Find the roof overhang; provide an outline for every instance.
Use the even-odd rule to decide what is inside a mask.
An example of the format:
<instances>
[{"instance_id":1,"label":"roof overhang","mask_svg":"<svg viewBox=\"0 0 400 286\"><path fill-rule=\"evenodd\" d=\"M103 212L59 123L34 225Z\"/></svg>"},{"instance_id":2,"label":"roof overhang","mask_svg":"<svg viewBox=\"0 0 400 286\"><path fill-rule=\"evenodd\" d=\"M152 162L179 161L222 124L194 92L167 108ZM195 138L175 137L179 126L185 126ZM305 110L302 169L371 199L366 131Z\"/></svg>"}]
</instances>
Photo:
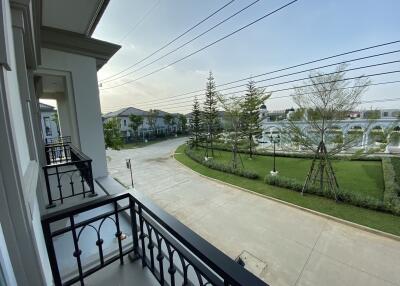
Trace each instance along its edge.
<instances>
[{"instance_id":1,"label":"roof overhang","mask_svg":"<svg viewBox=\"0 0 400 286\"><path fill-rule=\"evenodd\" d=\"M111 43L91 38L87 36L78 33L42 26L41 33L41 45L42 47L86 56L95 58L98 71L122 46Z\"/></svg>"},{"instance_id":2,"label":"roof overhang","mask_svg":"<svg viewBox=\"0 0 400 286\"><path fill-rule=\"evenodd\" d=\"M41 0L42 4L42 26L50 27L62 30L73 32L87 36L91 36L93 33L110 0Z\"/></svg>"}]
</instances>

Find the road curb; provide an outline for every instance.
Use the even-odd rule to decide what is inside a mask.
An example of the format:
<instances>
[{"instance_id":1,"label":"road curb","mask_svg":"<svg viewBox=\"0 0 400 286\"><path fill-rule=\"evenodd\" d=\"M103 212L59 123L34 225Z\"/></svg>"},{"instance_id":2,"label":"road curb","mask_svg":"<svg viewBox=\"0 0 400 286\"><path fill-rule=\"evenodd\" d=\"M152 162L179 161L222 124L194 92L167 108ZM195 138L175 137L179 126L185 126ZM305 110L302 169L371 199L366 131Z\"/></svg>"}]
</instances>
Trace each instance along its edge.
<instances>
[{"instance_id":1,"label":"road curb","mask_svg":"<svg viewBox=\"0 0 400 286\"><path fill-rule=\"evenodd\" d=\"M302 210L336 222L344 224L362 230L378 235L398 241L400 241L400 236L399 236L382 231L352 222L342 219L310 209L293 204L270 196L262 194L249 190L245 188L234 185L217 179L206 176L190 168L179 161L175 157L175 153L172 153L171 155L178 164L204 178L220 183L224 185L244 191L248 193L262 197L282 204ZM181 155L183 153L176 153Z\"/></svg>"}]
</instances>

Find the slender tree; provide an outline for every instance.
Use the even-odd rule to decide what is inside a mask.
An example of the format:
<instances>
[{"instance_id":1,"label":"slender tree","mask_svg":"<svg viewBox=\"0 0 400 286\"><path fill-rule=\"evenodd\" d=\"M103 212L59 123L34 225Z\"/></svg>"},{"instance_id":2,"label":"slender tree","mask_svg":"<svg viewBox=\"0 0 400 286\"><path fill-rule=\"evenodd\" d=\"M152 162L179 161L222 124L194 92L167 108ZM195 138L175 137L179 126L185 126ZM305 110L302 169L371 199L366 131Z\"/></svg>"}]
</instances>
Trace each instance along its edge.
<instances>
[{"instance_id":1,"label":"slender tree","mask_svg":"<svg viewBox=\"0 0 400 286\"><path fill-rule=\"evenodd\" d=\"M120 129L120 120L116 118L111 118L111 119L104 123L103 126L105 142L106 147L118 150L122 147L123 143L123 140L121 136Z\"/></svg>"},{"instance_id":2,"label":"slender tree","mask_svg":"<svg viewBox=\"0 0 400 286\"><path fill-rule=\"evenodd\" d=\"M157 119L159 114L158 110L154 109L150 109L147 116L147 121L150 128L153 132L154 135L156 131Z\"/></svg>"},{"instance_id":3,"label":"slender tree","mask_svg":"<svg viewBox=\"0 0 400 286\"><path fill-rule=\"evenodd\" d=\"M181 114L178 117L179 126L181 130L181 131L184 135L186 133L187 125L187 119L185 115Z\"/></svg>"},{"instance_id":4,"label":"slender tree","mask_svg":"<svg viewBox=\"0 0 400 286\"><path fill-rule=\"evenodd\" d=\"M60 133L59 120L58 112L55 112L53 115L51 120L56 124L58 136L60 136Z\"/></svg>"},{"instance_id":5,"label":"slender tree","mask_svg":"<svg viewBox=\"0 0 400 286\"><path fill-rule=\"evenodd\" d=\"M143 123L143 117L139 115L132 114L128 116L130 121L129 127L132 129L132 133L137 134L138 130L138 129Z\"/></svg>"},{"instance_id":6,"label":"slender tree","mask_svg":"<svg viewBox=\"0 0 400 286\"><path fill-rule=\"evenodd\" d=\"M262 119L259 111L261 106L267 98L268 99L271 95L271 93L266 94L265 89L255 87L255 82L251 80L247 85L247 89L244 100L242 104L243 122L243 132L247 138L249 154L250 158L253 158L254 137L258 135L262 132Z\"/></svg>"},{"instance_id":7,"label":"slender tree","mask_svg":"<svg viewBox=\"0 0 400 286\"><path fill-rule=\"evenodd\" d=\"M165 113L164 119L164 123L167 127L167 133L169 133L171 125L173 125L175 120L175 119L174 115L167 113L166 115Z\"/></svg>"},{"instance_id":8,"label":"slender tree","mask_svg":"<svg viewBox=\"0 0 400 286\"><path fill-rule=\"evenodd\" d=\"M197 147L200 141L201 133L202 132L201 127L201 117L200 104L199 104L197 96L196 96L194 100L191 117L190 123L191 139L192 145L193 147Z\"/></svg>"},{"instance_id":9,"label":"slender tree","mask_svg":"<svg viewBox=\"0 0 400 286\"><path fill-rule=\"evenodd\" d=\"M216 86L212 72L210 72L207 80L205 98L204 105L203 103L202 121L205 127L207 135L206 153L206 157L208 157L208 150L211 149L211 156L214 157L214 151L213 144L214 138L218 130L218 119L217 102L218 104Z\"/></svg>"},{"instance_id":10,"label":"slender tree","mask_svg":"<svg viewBox=\"0 0 400 286\"><path fill-rule=\"evenodd\" d=\"M345 119L350 112L356 109L360 103L361 97L367 86L370 83L368 78L359 78L351 82L344 80L345 76L345 66L341 65L337 69L335 73L324 74L323 72L317 72L310 74L309 79L304 82L304 86L295 88L295 94L293 99L300 109L305 110L305 114L301 122L290 119L282 125L285 131L284 135L290 139L296 139L301 146L313 152L314 156L310 169L303 187L303 192L310 186L318 187L322 191L326 190L332 192L336 200L338 200L337 191L339 187L331 162L331 157L336 154L354 147L359 141L360 137L360 133L347 134L339 143L336 139L338 134L335 131L335 126L339 125L339 121Z\"/></svg>"},{"instance_id":11,"label":"slender tree","mask_svg":"<svg viewBox=\"0 0 400 286\"><path fill-rule=\"evenodd\" d=\"M242 137L243 129L242 130L243 124L242 99L239 97L235 97L227 98L219 94L217 95L218 99L222 106L225 112L225 117L228 122L226 132L227 130L229 140L232 146L232 166L235 170L238 166L238 147L239 139Z\"/></svg>"}]
</instances>

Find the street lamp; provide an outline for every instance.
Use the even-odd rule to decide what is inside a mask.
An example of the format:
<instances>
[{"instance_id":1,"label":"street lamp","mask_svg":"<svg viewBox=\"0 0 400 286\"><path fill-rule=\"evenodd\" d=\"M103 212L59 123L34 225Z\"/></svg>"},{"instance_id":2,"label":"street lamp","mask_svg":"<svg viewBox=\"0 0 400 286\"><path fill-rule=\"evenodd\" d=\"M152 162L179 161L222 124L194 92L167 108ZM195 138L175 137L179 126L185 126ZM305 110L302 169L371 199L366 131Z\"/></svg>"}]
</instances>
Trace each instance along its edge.
<instances>
[{"instance_id":1,"label":"street lamp","mask_svg":"<svg viewBox=\"0 0 400 286\"><path fill-rule=\"evenodd\" d=\"M131 159L129 158L127 159L126 160L126 166L130 171L131 178L131 182L132 188L134 188L133 175L132 170L132 166Z\"/></svg>"},{"instance_id":2,"label":"street lamp","mask_svg":"<svg viewBox=\"0 0 400 286\"><path fill-rule=\"evenodd\" d=\"M273 170L269 173L274 176L278 174L278 171L276 169L276 160L275 145L280 142L280 135L278 134L277 136L273 136L271 132L270 138L270 142L273 143L273 151L274 149L273 156Z\"/></svg>"}]
</instances>

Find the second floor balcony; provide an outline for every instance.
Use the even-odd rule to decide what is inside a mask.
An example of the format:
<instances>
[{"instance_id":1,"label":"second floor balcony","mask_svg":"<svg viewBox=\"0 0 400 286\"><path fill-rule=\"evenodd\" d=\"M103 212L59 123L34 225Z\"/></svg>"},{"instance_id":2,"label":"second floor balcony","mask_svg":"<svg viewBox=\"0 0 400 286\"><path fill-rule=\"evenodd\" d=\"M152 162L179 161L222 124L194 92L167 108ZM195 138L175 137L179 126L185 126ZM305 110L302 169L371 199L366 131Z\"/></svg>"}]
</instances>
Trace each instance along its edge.
<instances>
[{"instance_id":1,"label":"second floor balcony","mask_svg":"<svg viewBox=\"0 0 400 286\"><path fill-rule=\"evenodd\" d=\"M266 284L205 240L156 205L142 194L134 190L127 190L117 183L113 186L106 187L94 180L91 171L91 160L78 149L65 140L59 140L45 145L47 162L43 169L45 174L49 209L41 218L45 241L55 285L109 285L114 282L118 285L247 285L261 286ZM116 195L108 195L105 188L111 189Z\"/></svg>"}]
</instances>

